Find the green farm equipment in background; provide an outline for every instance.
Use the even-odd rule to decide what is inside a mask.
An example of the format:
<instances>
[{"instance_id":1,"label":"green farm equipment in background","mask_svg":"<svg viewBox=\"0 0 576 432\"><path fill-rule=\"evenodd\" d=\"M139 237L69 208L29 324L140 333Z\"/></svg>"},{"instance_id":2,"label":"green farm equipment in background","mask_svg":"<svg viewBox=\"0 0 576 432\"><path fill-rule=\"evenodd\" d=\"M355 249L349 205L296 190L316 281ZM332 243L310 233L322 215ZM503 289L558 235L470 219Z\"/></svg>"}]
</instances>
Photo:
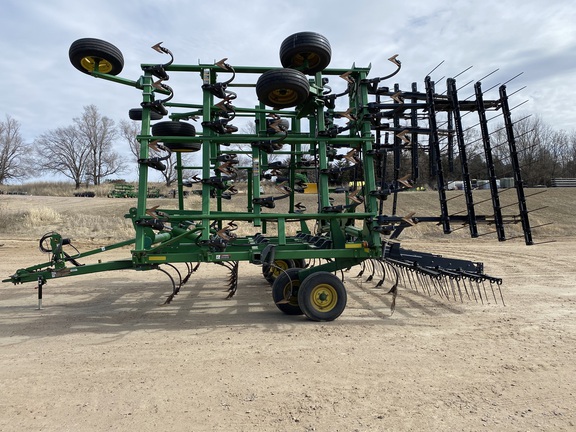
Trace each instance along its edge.
<instances>
[{"instance_id":1,"label":"green farm equipment in background","mask_svg":"<svg viewBox=\"0 0 576 432\"><path fill-rule=\"evenodd\" d=\"M289 35L280 46L281 67L233 66L224 59L213 64L175 64L173 53L159 43L152 48L169 59L166 63L141 64L142 74L136 81L119 77L125 63L121 51L110 43L96 39L79 39L69 49L70 62L81 72L141 91L140 107L129 110L130 118L141 122L137 205L125 215L133 222L135 237L125 241L83 253L68 248L71 241L54 232L40 239L41 249L52 257L48 262L20 270L3 282L37 282L40 289L49 279L121 269L159 270L169 275L173 289L166 302L171 302L201 262L225 266L230 272L229 296L237 291L239 262L261 266L264 279L271 284L274 304L287 315L305 314L310 320L329 321L338 318L348 302L343 271L358 266L359 276L366 277L392 296L393 309L398 286L416 287L448 297L486 300L485 282L492 288L492 297L498 302L501 279L486 274L481 263L407 250L400 246L399 235L418 223L435 223L448 235L456 224L468 228L471 238L480 236L479 225L491 225L499 241L506 240L505 225L521 223L525 244L533 244L506 87L501 85L496 99L484 99L481 82L476 82L473 98L460 99L455 79L448 79L442 92L428 75L421 91L415 83L410 89L381 85L399 72L402 66L396 55L390 58L391 73L383 77L369 77L370 67L329 68L333 51L326 37L309 31ZM464 115L478 116L473 123L484 152L493 211L486 215L477 214L468 162ZM488 114L502 119L505 141L498 143L499 154L505 153L510 163L518 213L504 215L497 186ZM178 176L177 203L173 209L147 205L149 170L164 170L167 159L175 158ZM416 187L425 158L429 171L428 184L438 191L439 206L428 214L396 214L401 193ZM463 191L464 211L449 212L445 170L453 171L456 158ZM196 101L177 101L176 90L167 84L174 74L187 74L190 82L196 78L200 96ZM128 259L82 265L83 257L131 244L132 250ZM309 183L317 188L317 207L308 209L297 199ZM194 185L202 191L199 205L189 209L186 190ZM234 120L256 125L253 133L239 133ZM197 166L185 166L183 154L196 152ZM276 193L262 195L262 181L273 181ZM245 194L237 191L239 174L247 181ZM228 200L235 201L234 212L223 208ZM201 173L184 179L190 169Z\"/></svg>"},{"instance_id":2,"label":"green farm equipment in background","mask_svg":"<svg viewBox=\"0 0 576 432\"><path fill-rule=\"evenodd\" d=\"M110 198L137 198L137 193L134 185L123 183L116 183L113 188L107 196Z\"/></svg>"}]
</instances>

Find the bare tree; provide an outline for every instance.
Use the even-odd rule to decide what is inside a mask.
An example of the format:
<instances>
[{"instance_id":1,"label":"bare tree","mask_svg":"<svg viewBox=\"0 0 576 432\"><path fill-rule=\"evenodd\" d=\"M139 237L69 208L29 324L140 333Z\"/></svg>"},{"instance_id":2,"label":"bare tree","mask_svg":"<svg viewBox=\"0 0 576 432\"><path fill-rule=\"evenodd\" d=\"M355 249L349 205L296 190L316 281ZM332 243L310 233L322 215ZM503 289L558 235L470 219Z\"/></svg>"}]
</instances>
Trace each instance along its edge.
<instances>
[{"instance_id":1,"label":"bare tree","mask_svg":"<svg viewBox=\"0 0 576 432\"><path fill-rule=\"evenodd\" d=\"M250 153L251 147L249 144L231 144L229 148L232 151L236 151L241 152L237 156L237 160L239 161L238 166L243 167L252 167L252 154ZM246 134L250 134L254 135L257 133L257 129L255 123L251 122L246 124L242 128L242 132ZM245 170L239 170L237 176L236 181L246 181L249 173Z\"/></svg>"},{"instance_id":2,"label":"bare tree","mask_svg":"<svg viewBox=\"0 0 576 432\"><path fill-rule=\"evenodd\" d=\"M20 124L9 116L6 116L6 121L0 121L0 184L4 184L6 181L25 178L30 174L27 168L27 160L25 156L29 153L30 146L24 142L20 133Z\"/></svg>"},{"instance_id":3,"label":"bare tree","mask_svg":"<svg viewBox=\"0 0 576 432\"><path fill-rule=\"evenodd\" d=\"M139 155L140 151L140 142L136 138L140 133L141 129L139 123L135 122L129 122L126 120L121 120L119 123L119 132L121 137L128 145L131 152L134 156L137 161L140 157Z\"/></svg>"},{"instance_id":4,"label":"bare tree","mask_svg":"<svg viewBox=\"0 0 576 432\"><path fill-rule=\"evenodd\" d=\"M42 169L52 172L61 174L71 179L75 184L76 189L79 188L89 168L89 163L90 147L87 142L82 140L77 129L73 126L63 128L59 128L43 134L34 141L37 156L38 154L37 163Z\"/></svg>"},{"instance_id":5,"label":"bare tree","mask_svg":"<svg viewBox=\"0 0 576 432\"><path fill-rule=\"evenodd\" d=\"M118 153L113 151L113 145L114 141L117 136L117 131L113 120L100 114L96 106L90 105L84 107L84 111L81 117L73 119L81 138L90 148L89 168L87 172L87 176L95 185L99 185L105 177L121 172L125 169L125 165Z\"/></svg>"},{"instance_id":6,"label":"bare tree","mask_svg":"<svg viewBox=\"0 0 576 432\"><path fill-rule=\"evenodd\" d=\"M568 137L569 141L568 148L568 155L566 164L564 168L564 172L563 176L568 177L572 177L572 178L576 177L576 130L570 133Z\"/></svg>"},{"instance_id":7,"label":"bare tree","mask_svg":"<svg viewBox=\"0 0 576 432\"><path fill-rule=\"evenodd\" d=\"M550 174L550 178L555 178L564 176L566 167L570 160L570 136L566 131L562 130L553 132L548 148L550 155L552 166Z\"/></svg>"},{"instance_id":8,"label":"bare tree","mask_svg":"<svg viewBox=\"0 0 576 432\"><path fill-rule=\"evenodd\" d=\"M514 130L519 157L519 161L522 168L523 176L524 181L529 185L548 184L550 179L553 167L549 146L553 139L553 130L547 125L537 116L533 116L515 124Z\"/></svg>"}]
</instances>

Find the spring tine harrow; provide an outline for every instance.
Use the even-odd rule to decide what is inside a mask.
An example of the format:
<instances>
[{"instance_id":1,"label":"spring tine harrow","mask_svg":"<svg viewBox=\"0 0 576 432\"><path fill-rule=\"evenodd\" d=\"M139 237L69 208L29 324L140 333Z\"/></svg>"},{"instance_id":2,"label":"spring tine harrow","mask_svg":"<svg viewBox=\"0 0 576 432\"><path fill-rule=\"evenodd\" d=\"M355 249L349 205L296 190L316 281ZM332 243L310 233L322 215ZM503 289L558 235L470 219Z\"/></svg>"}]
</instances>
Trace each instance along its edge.
<instances>
[{"instance_id":1,"label":"spring tine harrow","mask_svg":"<svg viewBox=\"0 0 576 432\"><path fill-rule=\"evenodd\" d=\"M238 286L238 277L239 261L228 262L225 266L229 268L230 272L230 275L228 279L228 291L229 293L226 299L231 299L236 293Z\"/></svg>"},{"instance_id":2,"label":"spring tine harrow","mask_svg":"<svg viewBox=\"0 0 576 432\"><path fill-rule=\"evenodd\" d=\"M237 277L236 271L234 271L238 269L235 268L236 262L232 261L226 262L217 262L217 264L225 267L229 270L230 274L228 275L227 282L227 287L225 291L229 293L227 298L231 298L234 294L237 287L234 283Z\"/></svg>"},{"instance_id":3,"label":"spring tine harrow","mask_svg":"<svg viewBox=\"0 0 576 432\"><path fill-rule=\"evenodd\" d=\"M383 257L384 264L395 269L398 273L397 282L402 281L404 287L417 291L419 287L429 296L436 295L443 299L463 302L466 297L469 301L473 297L476 302L480 301L483 305L488 299L488 290L485 282L489 282L494 302L498 303L494 285L498 286L501 301L504 302L500 287L501 279L484 274L482 265L461 260L446 259L440 256L429 254L420 254L398 248L395 248L387 251L388 256Z\"/></svg>"}]
</instances>

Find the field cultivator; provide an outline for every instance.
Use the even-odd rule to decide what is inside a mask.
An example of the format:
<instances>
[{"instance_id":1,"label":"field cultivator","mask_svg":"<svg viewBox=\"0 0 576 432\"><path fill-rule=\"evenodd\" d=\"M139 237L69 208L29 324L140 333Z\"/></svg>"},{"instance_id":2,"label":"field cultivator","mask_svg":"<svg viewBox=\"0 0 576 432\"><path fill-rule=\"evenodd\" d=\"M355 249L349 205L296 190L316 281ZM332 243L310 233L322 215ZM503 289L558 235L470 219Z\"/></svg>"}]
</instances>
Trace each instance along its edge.
<instances>
[{"instance_id":1,"label":"field cultivator","mask_svg":"<svg viewBox=\"0 0 576 432\"><path fill-rule=\"evenodd\" d=\"M166 302L171 302L202 262L224 266L230 274L228 299L237 292L239 262L245 261L262 267L263 278L271 284L274 304L286 314L304 314L313 321L334 321L345 309L347 298L343 271L359 267L359 274L393 296L393 309L399 285L456 300L499 301L501 279L486 274L481 263L403 249L398 239L403 231L423 222L439 225L446 235L463 226L473 238L488 234L479 227L489 226L499 241L507 240L506 225L520 224L526 245L533 241L506 85L499 85L496 99L485 98L481 80L475 83L472 96L462 99L455 78L448 79L443 90L427 75L420 90L415 82L409 89L383 85L402 69L398 56L391 57L388 76L369 78L370 67L328 68L333 53L327 38L314 32L300 32L287 37L280 46L281 67L232 66L226 59L210 64L175 64L173 52L159 44L152 48L169 60L165 63L141 64L142 74L136 81L118 77L125 63L121 52L110 43L96 39L79 39L68 50L72 65L82 72L98 78L133 87L141 92L140 106L129 111L130 118L141 123L137 205L125 215L133 222L135 237L127 241L81 253L58 233L49 233L40 240L41 249L52 256L48 262L20 270L3 282L37 282L41 299L42 287L49 279L121 269L160 270L170 277L173 289ZM172 208L148 207L147 199L149 170L165 170L169 158L175 159L178 178L177 205ZM398 214L398 203L403 193L430 186L438 192L438 207L425 214ZM197 78L202 100L177 102L175 90L167 84L173 74L188 74L190 81ZM83 257L129 245L132 249L128 259L82 265ZM515 204L503 204L494 155L505 161ZM475 193L480 178L487 178L482 188L489 189L492 211L479 215ZM297 197L310 185L318 189L316 209L306 208ZM201 190L200 204L187 209L187 191L192 185ZM461 194L448 198L448 184L457 180L461 186ZM483 173L469 166L472 152L483 161ZM263 195L261 187L263 180L275 183L275 193ZM240 132L234 121L248 122L250 132ZM450 212L451 200L460 200L460 210ZM223 209L228 201L234 201L233 211ZM197 163L187 162L193 152Z\"/></svg>"}]
</instances>

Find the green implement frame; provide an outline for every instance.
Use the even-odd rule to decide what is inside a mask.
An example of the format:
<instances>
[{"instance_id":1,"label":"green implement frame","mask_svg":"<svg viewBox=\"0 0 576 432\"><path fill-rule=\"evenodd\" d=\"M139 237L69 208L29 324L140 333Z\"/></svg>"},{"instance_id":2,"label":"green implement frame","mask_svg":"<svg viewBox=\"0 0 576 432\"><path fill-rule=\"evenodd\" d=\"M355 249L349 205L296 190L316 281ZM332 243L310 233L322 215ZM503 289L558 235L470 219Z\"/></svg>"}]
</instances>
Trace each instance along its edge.
<instances>
[{"instance_id":1,"label":"green implement frame","mask_svg":"<svg viewBox=\"0 0 576 432\"><path fill-rule=\"evenodd\" d=\"M227 267L231 273L229 298L237 291L238 263L243 261L262 266L263 275L271 284L276 307L288 314L304 314L312 320L323 321L336 319L346 307L346 291L338 271L360 265L360 274L379 275L378 287L389 279L394 300L399 282L412 286L415 282L412 276L429 278L437 293L449 297L477 296L484 281L499 287L501 279L486 275L480 263L403 250L397 239L402 231L420 222L434 222L451 233L451 222L472 226L484 222L497 225L500 241L505 223L521 221L528 245L532 241L526 210L519 217L491 216L476 215L470 184L465 185L467 213L449 215L443 175L443 160L454 156L453 138L457 141L463 180L469 179L460 113L502 109L506 89L496 102L477 98L480 104L459 100L453 83L449 82L448 95L438 94L428 77L424 93L414 87L407 92L377 85L399 72L401 65L394 55L390 60L396 69L387 77L369 78L370 67L328 68L332 50L325 37L308 31L287 37L280 51L283 68L271 67L230 66L225 59L214 64L176 65L171 51L158 44L152 48L172 59L164 64L141 64L142 74L136 81L118 77L124 61L117 47L96 39L82 39L71 44L70 59L75 68L94 77L133 87L141 92L140 108L131 110L131 119L141 121L138 185L134 192L138 204L125 215L133 222L135 238L72 256L65 251L70 241L55 233L46 234L40 242L42 250L51 254L51 261L18 271L4 282L38 282L39 289L49 279L96 272L126 269L149 270L182 263L188 269L185 278L172 279L173 290L167 301L171 301L195 270L194 263L214 263ZM416 186L420 153L426 153L439 190L440 216L396 215L397 195ZM176 208L149 207L149 170L163 170L166 159L175 157L178 182ZM197 103L174 101L175 91L166 83L173 74L186 74L196 79L202 95ZM87 265L79 263L84 257L131 244L130 259ZM317 209L305 209L297 198L308 182L318 184ZM185 196L192 184L202 188L200 205L190 209ZM239 133L231 121L239 118L256 126L252 133ZM257 102L247 106L236 106L241 91L251 94L256 90ZM514 173L521 211L525 206L519 167ZM262 181L275 181L277 193L262 195ZM246 179L245 193L237 193L239 177ZM234 211L224 210L226 200L235 200ZM190 165L183 156L194 152L196 163ZM333 79L342 90L336 94L328 84ZM419 144L418 135L428 136L428 144ZM383 207L388 197L393 197L391 210ZM449 151L443 150L443 137L448 137ZM201 122L199 134L190 119ZM200 173L185 179L188 170L195 170ZM477 289L467 288L466 281L477 284ZM283 212L274 210L281 199ZM442 116L450 120L445 127ZM169 120L153 122L167 116Z\"/></svg>"}]
</instances>

